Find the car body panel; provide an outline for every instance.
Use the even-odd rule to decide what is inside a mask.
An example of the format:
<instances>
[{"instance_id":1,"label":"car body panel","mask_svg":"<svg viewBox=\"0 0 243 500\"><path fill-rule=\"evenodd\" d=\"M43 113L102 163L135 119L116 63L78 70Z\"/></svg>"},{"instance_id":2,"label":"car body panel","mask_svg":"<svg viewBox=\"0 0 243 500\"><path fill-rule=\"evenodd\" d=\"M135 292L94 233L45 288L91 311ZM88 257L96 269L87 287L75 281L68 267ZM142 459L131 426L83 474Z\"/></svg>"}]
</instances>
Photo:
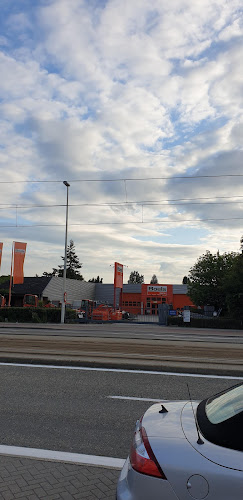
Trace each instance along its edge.
<instances>
[{"instance_id":1,"label":"car body panel","mask_svg":"<svg viewBox=\"0 0 243 500\"><path fill-rule=\"evenodd\" d=\"M117 490L117 500L179 500L177 496L173 490L169 482L165 480L141 474L132 469L131 464L129 458L128 458L123 468L118 481Z\"/></svg>"},{"instance_id":2,"label":"car body panel","mask_svg":"<svg viewBox=\"0 0 243 500\"><path fill-rule=\"evenodd\" d=\"M204 444L197 444L198 436L194 415L198 402L178 401L163 402L168 412L160 413L161 404L154 404L146 411L142 419L142 425L145 429L152 449L167 479L165 480L145 475L133 470L128 458L119 478L117 493L117 500L192 500L192 498L199 500L205 498L209 500L243 500L243 473L239 469L242 465L242 452L223 448L207 441L203 438ZM194 408L193 413L192 404Z\"/></svg>"},{"instance_id":3,"label":"car body panel","mask_svg":"<svg viewBox=\"0 0 243 500\"><path fill-rule=\"evenodd\" d=\"M215 463L211 462L200 453L185 439L179 439L151 437L149 441L153 451L165 475L172 486L175 493L180 500L190 500L193 498L200 498L201 483L199 479L203 478L204 482L208 483L208 492L206 496L207 500L242 500L243 482L243 477L242 472L225 468ZM192 476L196 476L198 480L198 489L197 494L192 497L190 488L188 488L188 483L191 483Z\"/></svg>"},{"instance_id":4,"label":"car body panel","mask_svg":"<svg viewBox=\"0 0 243 500\"><path fill-rule=\"evenodd\" d=\"M181 412L187 401L167 401L165 402L157 403L151 406L145 413L143 417L142 424L146 429L146 432L149 438L154 436L155 437L159 437L185 439L185 436L181 427L180 422L180 418ZM160 413L162 404L163 404L167 411L167 413Z\"/></svg>"},{"instance_id":5,"label":"car body panel","mask_svg":"<svg viewBox=\"0 0 243 500\"><path fill-rule=\"evenodd\" d=\"M243 457L241 451L234 450L227 448L222 447L208 441L202 436L204 444L202 445L197 444L197 434L196 429L195 422L192 410L191 403L187 403L184 407L182 411L181 418L181 423L184 434L186 438L193 448L207 459L223 467L243 471ZM196 413L196 406L194 402L194 410ZM242 439L242 436L239 436L239 439ZM242 497L243 499L243 492Z\"/></svg>"}]
</instances>

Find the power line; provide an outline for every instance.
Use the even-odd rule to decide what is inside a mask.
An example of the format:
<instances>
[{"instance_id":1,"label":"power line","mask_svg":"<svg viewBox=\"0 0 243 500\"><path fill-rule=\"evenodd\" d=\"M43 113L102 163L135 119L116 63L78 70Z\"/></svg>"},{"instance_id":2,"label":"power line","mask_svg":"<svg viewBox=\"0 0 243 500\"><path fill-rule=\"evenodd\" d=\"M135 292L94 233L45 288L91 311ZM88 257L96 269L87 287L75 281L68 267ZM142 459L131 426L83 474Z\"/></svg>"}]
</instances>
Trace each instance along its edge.
<instances>
[{"instance_id":1,"label":"power line","mask_svg":"<svg viewBox=\"0 0 243 500\"><path fill-rule=\"evenodd\" d=\"M204 206L208 204L216 205L221 204L219 205L237 204L242 203L242 200L234 201L222 202L212 201L204 203L203 202L195 201L193 200L212 200L212 197L204 197L206 198L178 199L172 199L156 201L151 200L145 201L129 201L123 202L91 203L69 204L69 207L80 207L87 206L99 207L126 206L130 205L147 206L176 206L180 205L184 206L189 205L200 205ZM5 208L14 209L43 208L62 207L66 207L66 204L43 204L45 205L37 204L22 205L4 204L0 204L0 210L7 209ZM239 196L221 197L215 197L215 199L222 199L243 198L243 196ZM174 203L167 203L172 202ZM180 202L182 203L175 203Z\"/></svg>"},{"instance_id":2,"label":"power line","mask_svg":"<svg viewBox=\"0 0 243 500\"><path fill-rule=\"evenodd\" d=\"M163 223L176 223L178 224L184 222L189 222L196 223L198 222L217 221L243 220L243 217L232 217L228 218L215 218L193 219L176 219L164 220L154 219L142 221L136 221L116 222L82 223L70 223L69 226L95 226L116 225L142 224L149 224L154 223L158 224ZM10 225L0 225L1 228L18 228L16 227L22 228L45 227L62 227L66 225L64 224L14 224Z\"/></svg>"},{"instance_id":3,"label":"power line","mask_svg":"<svg viewBox=\"0 0 243 500\"><path fill-rule=\"evenodd\" d=\"M163 180L186 179L195 179L208 178L237 177L243 177L243 174L221 174L217 175L202 175L180 176L165 176L155 177L133 178L129 178L107 179L76 179L68 180L69 183L86 182L113 182L140 181L159 180ZM0 181L0 184L29 183L63 183L63 180L18 180L14 181Z\"/></svg>"}]
</instances>

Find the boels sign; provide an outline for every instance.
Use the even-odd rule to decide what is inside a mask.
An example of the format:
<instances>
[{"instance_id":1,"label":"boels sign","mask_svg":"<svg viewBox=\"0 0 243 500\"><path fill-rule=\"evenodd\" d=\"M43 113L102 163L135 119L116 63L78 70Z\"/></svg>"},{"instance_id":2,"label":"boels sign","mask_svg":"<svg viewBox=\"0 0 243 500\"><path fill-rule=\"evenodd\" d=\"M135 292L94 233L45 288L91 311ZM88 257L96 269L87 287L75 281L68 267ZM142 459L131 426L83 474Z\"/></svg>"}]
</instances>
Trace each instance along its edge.
<instances>
[{"instance_id":1,"label":"boels sign","mask_svg":"<svg viewBox=\"0 0 243 500\"><path fill-rule=\"evenodd\" d=\"M166 296L167 294L167 286L155 285L151 285L147 286L147 295L150 296L156 295L156 296L160 295L161 296Z\"/></svg>"}]
</instances>

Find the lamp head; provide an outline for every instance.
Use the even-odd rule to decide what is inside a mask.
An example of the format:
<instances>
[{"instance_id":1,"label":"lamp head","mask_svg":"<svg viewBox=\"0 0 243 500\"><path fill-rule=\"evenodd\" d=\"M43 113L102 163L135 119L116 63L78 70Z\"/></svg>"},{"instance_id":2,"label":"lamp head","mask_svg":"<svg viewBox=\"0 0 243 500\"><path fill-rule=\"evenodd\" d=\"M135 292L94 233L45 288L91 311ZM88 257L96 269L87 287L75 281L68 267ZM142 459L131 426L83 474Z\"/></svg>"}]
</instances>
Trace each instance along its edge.
<instances>
[{"instance_id":1,"label":"lamp head","mask_svg":"<svg viewBox=\"0 0 243 500\"><path fill-rule=\"evenodd\" d=\"M66 187L70 187L70 185L67 181L63 181L63 183Z\"/></svg>"}]
</instances>

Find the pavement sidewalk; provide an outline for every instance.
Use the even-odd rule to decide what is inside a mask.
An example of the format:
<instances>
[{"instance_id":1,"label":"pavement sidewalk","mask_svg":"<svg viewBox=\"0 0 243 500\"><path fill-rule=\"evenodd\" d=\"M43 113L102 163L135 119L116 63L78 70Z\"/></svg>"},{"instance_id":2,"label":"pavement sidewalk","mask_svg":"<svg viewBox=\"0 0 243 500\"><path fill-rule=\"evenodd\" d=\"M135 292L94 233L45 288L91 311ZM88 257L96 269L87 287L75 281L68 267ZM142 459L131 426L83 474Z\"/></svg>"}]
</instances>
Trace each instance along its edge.
<instances>
[{"instance_id":1,"label":"pavement sidewalk","mask_svg":"<svg viewBox=\"0 0 243 500\"><path fill-rule=\"evenodd\" d=\"M0 455L0 499L7 500L23 499L30 500L46 499L51 500L70 500L74 499L87 500L115 500L116 496L116 484L121 470L111 468L86 465L79 465L61 462L12 457Z\"/></svg>"}]
</instances>

